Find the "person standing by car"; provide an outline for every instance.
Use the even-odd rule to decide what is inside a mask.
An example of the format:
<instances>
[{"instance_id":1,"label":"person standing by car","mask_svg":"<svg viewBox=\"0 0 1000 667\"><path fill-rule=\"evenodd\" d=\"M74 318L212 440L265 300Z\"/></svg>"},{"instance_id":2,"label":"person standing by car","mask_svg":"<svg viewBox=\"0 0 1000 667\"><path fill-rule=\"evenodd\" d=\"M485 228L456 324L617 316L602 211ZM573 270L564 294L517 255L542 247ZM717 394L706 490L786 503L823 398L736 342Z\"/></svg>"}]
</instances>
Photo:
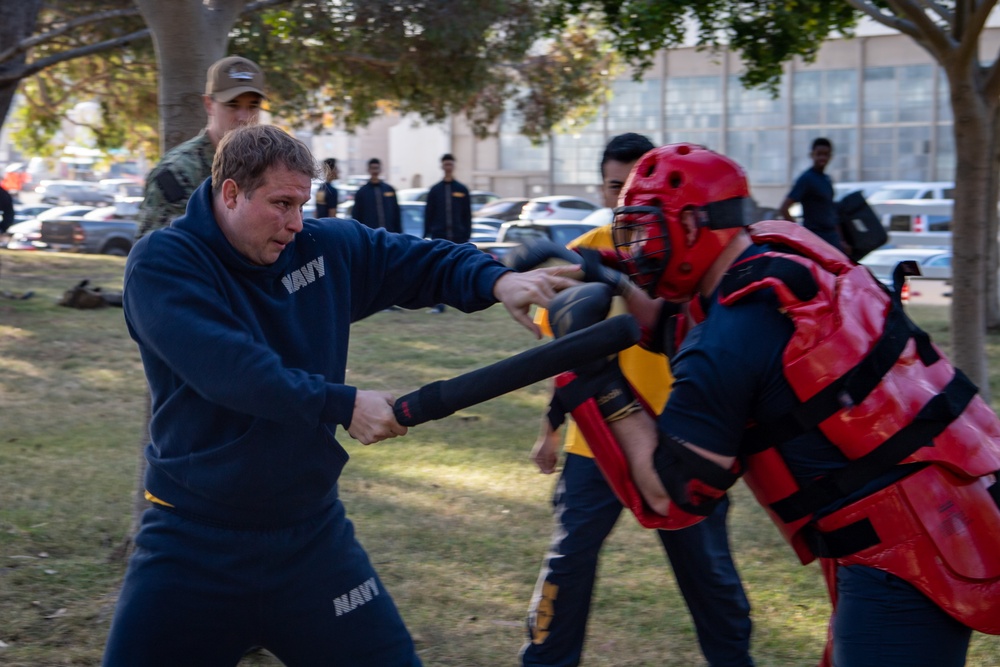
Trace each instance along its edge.
<instances>
[{"instance_id":1,"label":"person standing by car","mask_svg":"<svg viewBox=\"0 0 1000 667\"><path fill-rule=\"evenodd\" d=\"M191 194L211 173L211 166L216 148L225 134L234 128L257 123L262 103L265 98L263 72L253 61L237 56L229 56L214 63L208 70L205 93L202 97L208 120L206 128L196 136L168 151L154 169L147 175L143 200L139 208L140 235L170 224L172 220L183 214Z\"/></svg>"},{"instance_id":2,"label":"person standing by car","mask_svg":"<svg viewBox=\"0 0 1000 667\"><path fill-rule=\"evenodd\" d=\"M457 243L464 243L470 240L472 215L470 193L466 186L454 178L455 158L451 153L442 155L441 165L444 175L442 180L430 188L427 197L425 211L424 238L444 239ZM439 304L430 311L434 313L443 313L445 308L443 304Z\"/></svg>"},{"instance_id":3,"label":"person standing by car","mask_svg":"<svg viewBox=\"0 0 1000 667\"><path fill-rule=\"evenodd\" d=\"M13 205L13 199L6 189L0 186L0 212L2 212L2 219L0 219L0 235L6 234L8 229L14 224L15 217L15 213Z\"/></svg>"},{"instance_id":4,"label":"person standing by car","mask_svg":"<svg viewBox=\"0 0 1000 667\"><path fill-rule=\"evenodd\" d=\"M368 162L369 181L360 187L355 195L352 214L355 219L373 229L384 228L391 232L398 233L402 232L400 209L395 189L390 185L380 179L382 166L379 158L371 158Z\"/></svg>"},{"instance_id":5,"label":"person standing by car","mask_svg":"<svg viewBox=\"0 0 1000 667\"><path fill-rule=\"evenodd\" d=\"M813 141L810 154L813 164L800 175L780 207L779 212L780 219L793 220L789 210L792 204L797 202L801 204L803 226L837 249L843 249L843 242L839 230L839 219L834 202L834 190L832 180L825 170L834 153L830 139L819 137Z\"/></svg>"},{"instance_id":6,"label":"person standing by car","mask_svg":"<svg viewBox=\"0 0 1000 667\"><path fill-rule=\"evenodd\" d=\"M576 424L571 421L566 430L563 467L553 499L556 527L529 606L528 639L521 652L521 667L559 667L580 664L601 548L624 508L604 477ZM753 667L749 649L751 633L750 607L730 552L726 525L728 498L699 524L675 531L656 531L673 569L675 579L694 621L700 647L710 667ZM628 133L611 138L601 158L603 205L613 208L635 162L655 146L643 135ZM650 406L663 407L672 378L666 358L635 346L618 354L624 373ZM546 416L530 456L543 474L556 472L560 437ZM610 224L580 236L569 247L613 251Z\"/></svg>"},{"instance_id":7,"label":"person standing by car","mask_svg":"<svg viewBox=\"0 0 1000 667\"><path fill-rule=\"evenodd\" d=\"M315 196L316 207L315 214L316 218L336 217L338 198L338 192L333 183L339 176L339 172L335 158L328 158L323 161L324 175L324 183L318 186Z\"/></svg>"},{"instance_id":8,"label":"person standing by car","mask_svg":"<svg viewBox=\"0 0 1000 667\"><path fill-rule=\"evenodd\" d=\"M373 230L349 221L334 226L303 217L300 209L309 198L316 162L306 146L275 126L242 126L224 136L214 157L212 175L194 193L184 216L139 240L126 261L123 315L141 354L153 404L145 490L152 504L144 513L114 615L103 662L105 666L235 665L250 648L266 648L286 665L357 665L415 667L421 664L399 612L361 544L339 498L338 480L349 456L337 440L338 427L366 446L408 433L393 415L394 396L344 384L351 324L395 302L415 308L443 301L470 313L502 302L514 319L539 335L528 313L532 304L544 306L557 291L577 284L555 267L518 275L474 247Z\"/></svg>"}]
</instances>

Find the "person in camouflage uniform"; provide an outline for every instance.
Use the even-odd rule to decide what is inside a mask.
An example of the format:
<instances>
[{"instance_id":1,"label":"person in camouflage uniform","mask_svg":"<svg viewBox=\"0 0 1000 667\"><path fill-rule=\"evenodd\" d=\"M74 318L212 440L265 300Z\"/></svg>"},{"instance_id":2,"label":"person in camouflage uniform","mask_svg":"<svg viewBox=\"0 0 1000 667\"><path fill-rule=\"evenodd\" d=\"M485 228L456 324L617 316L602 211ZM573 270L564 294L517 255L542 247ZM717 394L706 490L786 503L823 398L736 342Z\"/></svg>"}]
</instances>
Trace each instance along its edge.
<instances>
[{"instance_id":1,"label":"person in camouflage uniform","mask_svg":"<svg viewBox=\"0 0 1000 667\"><path fill-rule=\"evenodd\" d=\"M143 201L139 211L140 236L155 229L169 225L172 220L184 214L188 200L193 192L210 174L216 147L223 136L236 127L257 123L262 102L265 98L263 72L253 61L237 56L230 56L217 61L208 70L206 88L203 100L209 123L198 135L167 152L153 170L147 175Z\"/></svg>"}]
</instances>

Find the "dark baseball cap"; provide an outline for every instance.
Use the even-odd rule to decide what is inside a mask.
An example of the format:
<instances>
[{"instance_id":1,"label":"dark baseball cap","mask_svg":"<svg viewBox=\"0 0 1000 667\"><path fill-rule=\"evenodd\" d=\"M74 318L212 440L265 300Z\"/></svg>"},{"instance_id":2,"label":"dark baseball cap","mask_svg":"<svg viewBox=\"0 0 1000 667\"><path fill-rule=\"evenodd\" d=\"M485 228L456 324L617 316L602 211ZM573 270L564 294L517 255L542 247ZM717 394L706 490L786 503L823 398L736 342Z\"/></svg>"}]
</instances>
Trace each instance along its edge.
<instances>
[{"instance_id":1,"label":"dark baseball cap","mask_svg":"<svg viewBox=\"0 0 1000 667\"><path fill-rule=\"evenodd\" d=\"M214 63L208 70L205 94L220 102L228 102L243 93L252 92L265 97L264 89L265 85L263 72L257 64L245 58L237 56L229 56Z\"/></svg>"}]
</instances>

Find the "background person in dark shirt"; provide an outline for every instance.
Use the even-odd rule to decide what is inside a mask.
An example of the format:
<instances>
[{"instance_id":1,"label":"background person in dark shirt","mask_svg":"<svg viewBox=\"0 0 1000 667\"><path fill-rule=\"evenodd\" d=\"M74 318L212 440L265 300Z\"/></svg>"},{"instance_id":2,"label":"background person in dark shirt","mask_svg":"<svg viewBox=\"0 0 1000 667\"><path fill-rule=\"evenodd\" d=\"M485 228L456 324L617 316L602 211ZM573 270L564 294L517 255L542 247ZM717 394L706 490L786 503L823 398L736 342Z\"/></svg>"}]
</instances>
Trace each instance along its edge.
<instances>
[{"instance_id":1,"label":"background person in dark shirt","mask_svg":"<svg viewBox=\"0 0 1000 667\"><path fill-rule=\"evenodd\" d=\"M0 214L2 214L2 218L0 218L0 234L6 234L9 227L14 224L15 216L15 212L13 206L13 199L9 193L4 188L0 187Z\"/></svg>"},{"instance_id":2,"label":"background person in dark shirt","mask_svg":"<svg viewBox=\"0 0 1000 667\"><path fill-rule=\"evenodd\" d=\"M813 141L810 156L814 164L799 176L781 206L779 215L782 219L793 220L789 212L791 205L796 202L802 203L802 222L805 228L811 231L836 248L843 249L843 243L838 226L838 217L834 201L834 191L831 178L824 172L833 154L832 144L827 138L819 137Z\"/></svg>"},{"instance_id":3,"label":"background person in dark shirt","mask_svg":"<svg viewBox=\"0 0 1000 667\"><path fill-rule=\"evenodd\" d=\"M444 175L443 179L432 187L428 194L425 213L424 238L445 239L457 243L465 243L470 239L472 214L470 193L466 186L454 179L455 157L448 152L441 157L441 165ZM434 313L443 313L444 304L439 304L430 311Z\"/></svg>"},{"instance_id":4,"label":"background person in dark shirt","mask_svg":"<svg viewBox=\"0 0 1000 667\"><path fill-rule=\"evenodd\" d=\"M328 158L323 161L324 177L325 182L318 187L315 198L316 204L315 218L336 217L338 198L338 193L336 187L332 184L339 176L339 172L335 158Z\"/></svg>"},{"instance_id":5,"label":"background person in dark shirt","mask_svg":"<svg viewBox=\"0 0 1000 667\"><path fill-rule=\"evenodd\" d=\"M360 222L371 228L384 228L391 232L402 233L400 209L395 189L391 185L380 180L381 164L379 158L373 158L368 161L369 182L360 187L356 193L352 213L353 217Z\"/></svg>"}]
</instances>

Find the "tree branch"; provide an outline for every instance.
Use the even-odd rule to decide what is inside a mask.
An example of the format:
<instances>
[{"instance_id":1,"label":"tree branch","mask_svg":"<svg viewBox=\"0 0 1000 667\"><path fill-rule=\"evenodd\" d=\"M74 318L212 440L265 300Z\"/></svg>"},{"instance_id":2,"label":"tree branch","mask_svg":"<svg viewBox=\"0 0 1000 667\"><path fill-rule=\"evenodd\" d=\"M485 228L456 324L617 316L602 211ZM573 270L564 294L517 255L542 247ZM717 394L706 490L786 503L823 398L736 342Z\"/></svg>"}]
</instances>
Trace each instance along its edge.
<instances>
[{"instance_id":1,"label":"tree branch","mask_svg":"<svg viewBox=\"0 0 1000 667\"><path fill-rule=\"evenodd\" d=\"M929 17L923 8L911 0L887 0L888 5L897 13L905 16L911 21L912 29L905 33L912 37L917 43L922 45L942 64L954 57L958 44L951 36Z\"/></svg>"},{"instance_id":2,"label":"tree branch","mask_svg":"<svg viewBox=\"0 0 1000 667\"><path fill-rule=\"evenodd\" d=\"M55 29L26 38L4 51L0 53L0 62L4 62L16 54L65 34L81 26L110 19L135 16L139 13L137 8L119 10L110 10L83 16L68 22Z\"/></svg>"},{"instance_id":3,"label":"tree branch","mask_svg":"<svg viewBox=\"0 0 1000 667\"><path fill-rule=\"evenodd\" d=\"M990 14L996 3L992 2L980 2L964 20L964 26L960 36L956 56L963 62L967 62L974 58L978 58L979 39Z\"/></svg>"},{"instance_id":4,"label":"tree branch","mask_svg":"<svg viewBox=\"0 0 1000 667\"><path fill-rule=\"evenodd\" d=\"M954 25L955 16L952 10L942 5L934 0L915 0L920 6L936 14L952 28Z\"/></svg>"},{"instance_id":5,"label":"tree branch","mask_svg":"<svg viewBox=\"0 0 1000 667\"><path fill-rule=\"evenodd\" d=\"M0 73L0 85L12 83L32 75L46 68L59 63L85 56L122 45L132 41L149 38L151 32L147 28L120 37L103 41L98 43L61 52L52 56L25 65L16 71Z\"/></svg>"}]
</instances>

